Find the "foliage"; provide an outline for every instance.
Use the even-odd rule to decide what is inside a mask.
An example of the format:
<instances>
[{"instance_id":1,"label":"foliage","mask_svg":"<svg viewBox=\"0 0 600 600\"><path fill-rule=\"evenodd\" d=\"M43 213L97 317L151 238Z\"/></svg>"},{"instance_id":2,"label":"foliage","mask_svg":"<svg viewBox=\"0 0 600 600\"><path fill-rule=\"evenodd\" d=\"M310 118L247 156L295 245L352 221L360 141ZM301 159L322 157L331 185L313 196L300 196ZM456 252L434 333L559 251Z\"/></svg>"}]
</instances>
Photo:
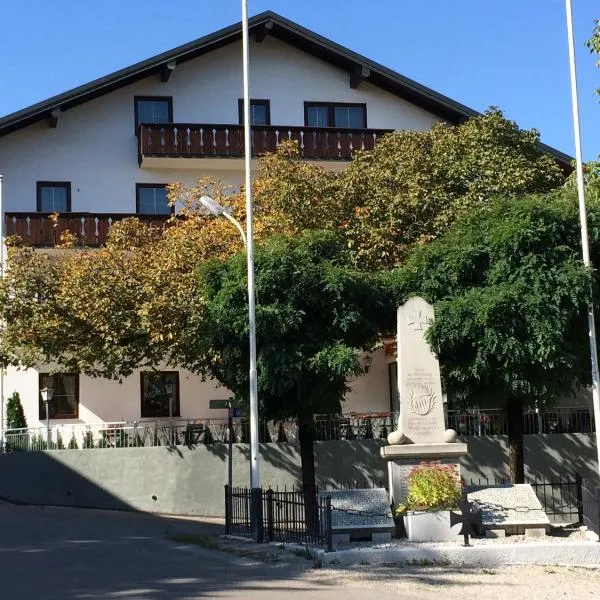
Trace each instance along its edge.
<instances>
[{"instance_id":1,"label":"foliage","mask_svg":"<svg viewBox=\"0 0 600 600\"><path fill-rule=\"evenodd\" d=\"M78 444L75 435L75 433L73 432L68 445L68 449L78 449Z\"/></svg>"},{"instance_id":2,"label":"foliage","mask_svg":"<svg viewBox=\"0 0 600 600\"><path fill-rule=\"evenodd\" d=\"M410 470L407 478L408 490L408 495L405 501L399 504L395 509L395 514L399 515L409 511L433 511L455 509L458 505L462 491L460 478L455 465L444 465L437 462L424 462Z\"/></svg>"},{"instance_id":3,"label":"foliage","mask_svg":"<svg viewBox=\"0 0 600 600\"><path fill-rule=\"evenodd\" d=\"M434 304L436 319L427 334L440 359L443 376L449 395L478 403L485 399L497 405L518 397L539 405L572 391L574 384L589 383L589 353L585 318L591 279L581 260L580 235L575 197L567 193L543 197L532 196L516 202L501 200L463 220L449 232L428 246L415 251L400 272L396 273L398 289L405 296L419 294ZM597 255L600 219L599 204L590 205L589 216L594 251Z\"/></svg>"},{"instance_id":4,"label":"foliage","mask_svg":"<svg viewBox=\"0 0 600 600\"><path fill-rule=\"evenodd\" d=\"M60 430L58 430L57 433L57 437L55 445L57 449L61 450L65 449L64 442Z\"/></svg>"},{"instance_id":5,"label":"foliage","mask_svg":"<svg viewBox=\"0 0 600 600\"><path fill-rule=\"evenodd\" d=\"M14 429L23 429L27 428L27 423L21 402L19 393L15 391L7 400L6 409L6 423L5 427L7 430Z\"/></svg>"},{"instance_id":6,"label":"foliage","mask_svg":"<svg viewBox=\"0 0 600 600\"><path fill-rule=\"evenodd\" d=\"M361 352L373 348L378 339L378 326L382 311L382 298L377 294L376 277L347 268L336 235L323 232L311 232L292 237L274 237L257 246L255 257L255 283L258 302L256 313L258 380L261 414L265 420L282 420L303 413L337 413L346 390L348 378L362 373ZM224 262L212 261L199 270L199 294L205 301L204 314L190 323L190 332L198 345L191 368L196 371L208 364L210 374L229 388L247 407L249 383L247 370L238 367L249 363L245 255L239 254Z\"/></svg>"},{"instance_id":7,"label":"foliage","mask_svg":"<svg viewBox=\"0 0 600 600\"><path fill-rule=\"evenodd\" d=\"M83 448L86 449L90 449L94 448L94 445L93 434L91 430L87 430L84 435L83 444Z\"/></svg>"}]
</instances>

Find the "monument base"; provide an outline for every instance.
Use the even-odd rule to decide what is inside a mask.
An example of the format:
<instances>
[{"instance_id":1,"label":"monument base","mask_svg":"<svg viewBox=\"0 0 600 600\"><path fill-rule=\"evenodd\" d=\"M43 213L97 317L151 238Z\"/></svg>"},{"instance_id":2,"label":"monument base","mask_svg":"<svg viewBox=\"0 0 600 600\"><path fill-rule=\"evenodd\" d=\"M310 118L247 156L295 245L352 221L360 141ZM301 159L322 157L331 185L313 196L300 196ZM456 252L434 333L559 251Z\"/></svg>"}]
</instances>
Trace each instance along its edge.
<instances>
[{"instance_id":1,"label":"monument base","mask_svg":"<svg viewBox=\"0 0 600 600\"><path fill-rule=\"evenodd\" d=\"M411 470L423 462L435 461L445 465L453 465L460 478L460 467L459 458L468 453L467 443L427 443L425 444L414 444L385 446L380 449L380 454L388 463L388 473L390 496L392 504L398 503L405 499L408 494L407 478Z\"/></svg>"}]
</instances>

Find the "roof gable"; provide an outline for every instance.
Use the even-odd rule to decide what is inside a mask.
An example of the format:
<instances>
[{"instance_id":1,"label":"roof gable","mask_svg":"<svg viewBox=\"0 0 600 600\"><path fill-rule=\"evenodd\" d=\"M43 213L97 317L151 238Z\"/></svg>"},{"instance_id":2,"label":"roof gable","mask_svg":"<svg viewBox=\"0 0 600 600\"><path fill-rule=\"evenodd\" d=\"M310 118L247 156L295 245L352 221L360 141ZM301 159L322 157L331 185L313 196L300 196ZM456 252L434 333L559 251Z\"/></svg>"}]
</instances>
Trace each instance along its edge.
<instances>
[{"instance_id":1,"label":"roof gable","mask_svg":"<svg viewBox=\"0 0 600 600\"><path fill-rule=\"evenodd\" d=\"M266 11L248 19L250 34L260 37L269 34L310 54L331 63L348 72L350 77L354 74L365 75L369 82L396 95L453 124L458 124L471 117L478 116L478 112L344 47L270 11ZM0 137L44 119L51 118L53 112L57 110L61 112L144 78L164 72L168 63L180 64L241 39L243 26L240 22L90 82L8 115L0 119ZM573 158L555 149L540 143L541 150L552 153L562 164L569 165Z\"/></svg>"}]
</instances>

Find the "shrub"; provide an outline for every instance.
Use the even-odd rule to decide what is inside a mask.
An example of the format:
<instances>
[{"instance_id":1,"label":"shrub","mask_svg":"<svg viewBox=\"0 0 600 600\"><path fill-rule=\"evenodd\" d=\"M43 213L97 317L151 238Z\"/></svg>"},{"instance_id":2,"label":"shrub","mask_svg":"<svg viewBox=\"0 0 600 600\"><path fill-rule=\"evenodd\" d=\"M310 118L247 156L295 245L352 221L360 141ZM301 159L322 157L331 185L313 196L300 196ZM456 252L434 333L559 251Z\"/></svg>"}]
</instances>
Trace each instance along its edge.
<instances>
[{"instance_id":1,"label":"shrub","mask_svg":"<svg viewBox=\"0 0 600 600\"><path fill-rule=\"evenodd\" d=\"M85 449L89 449L94 448L94 443L93 434L91 430L87 430L84 436L83 444L83 448Z\"/></svg>"},{"instance_id":2,"label":"shrub","mask_svg":"<svg viewBox=\"0 0 600 600\"><path fill-rule=\"evenodd\" d=\"M27 424L23 409L18 392L14 392L7 400L6 411L6 429L18 429L27 428Z\"/></svg>"},{"instance_id":3,"label":"shrub","mask_svg":"<svg viewBox=\"0 0 600 600\"><path fill-rule=\"evenodd\" d=\"M57 435L56 444L55 442L56 449L62 450L65 449L64 443L62 437L62 435L60 431L57 431Z\"/></svg>"},{"instance_id":4,"label":"shrub","mask_svg":"<svg viewBox=\"0 0 600 600\"><path fill-rule=\"evenodd\" d=\"M395 510L396 514L400 514L409 510L431 511L452 509L457 507L462 492L460 479L455 467L451 465L443 465L437 462L425 462L413 468L410 472L407 479L408 485L408 495L405 501L398 505Z\"/></svg>"},{"instance_id":5,"label":"shrub","mask_svg":"<svg viewBox=\"0 0 600 600\"><path fill-rule=\"evenodd\" d=\"M70 440L68 445L68 449L78 449L78 446L77 441L75 435L75 433L73 432Z\"/></svg>"}]
</instances>

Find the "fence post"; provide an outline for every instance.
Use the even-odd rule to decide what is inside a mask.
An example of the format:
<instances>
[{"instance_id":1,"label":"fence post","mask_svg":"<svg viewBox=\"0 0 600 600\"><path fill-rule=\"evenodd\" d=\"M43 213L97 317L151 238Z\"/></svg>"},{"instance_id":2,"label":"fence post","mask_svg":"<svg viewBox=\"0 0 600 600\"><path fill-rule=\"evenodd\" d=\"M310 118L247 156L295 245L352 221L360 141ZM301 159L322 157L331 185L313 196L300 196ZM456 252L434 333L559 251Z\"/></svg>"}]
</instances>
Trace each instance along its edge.
<instances>
[{"instance_id":1,"label":"fence post","mask_svg":"<svg viewBox=\"0 0 600 600\"><path fill-rule=\"evenodd\" d=\"M225 534L231 534L231 491L229 485L226 484L224 487L225 491Z\"/></svg>"},{"instance_id":2,"label":"fence post","mask_svg":"<svg viewBox=\"0 0 600 600\"><path fill-rule=\"evenodd\" d=\"M266 493L267 507L267 541L273 541L274 537L274 525L273 502L273 490L269 489Z\"/></svg>"},{"instance_id":3,"label":"fence post","mask_svg":"<svg viewBox=\"0 0 600 600\"><path fill-rule=\"evenodd\" d=\"M582 486L583 484L581 475L577 472L575 475L576 495L576 499L578 514L578 522L583 524L583 519L584 515L583 508L583 497Z\"/></svg>"},{"instance_id":4,"label":"fence post","mask_svg":"<svg viewBox=\"0 0 600 600\"><path fill-rule=\"evenodd\" d=\"M251 494L251 530L254 534L256 543L262 543L264 539L263 510L262 488L252 488L250 492Z\"/></svg>"},{"instance_id":5,"label":"fence post","mask_svg":"<svg viewBox=\"0 0 600 600\"><path fill-rule=\"evenodd\" d=\"M327 552L332 552L333 550L332 522L332 513L331 496L326 496L326 534Z\"/></svg>"}]
</instances>

